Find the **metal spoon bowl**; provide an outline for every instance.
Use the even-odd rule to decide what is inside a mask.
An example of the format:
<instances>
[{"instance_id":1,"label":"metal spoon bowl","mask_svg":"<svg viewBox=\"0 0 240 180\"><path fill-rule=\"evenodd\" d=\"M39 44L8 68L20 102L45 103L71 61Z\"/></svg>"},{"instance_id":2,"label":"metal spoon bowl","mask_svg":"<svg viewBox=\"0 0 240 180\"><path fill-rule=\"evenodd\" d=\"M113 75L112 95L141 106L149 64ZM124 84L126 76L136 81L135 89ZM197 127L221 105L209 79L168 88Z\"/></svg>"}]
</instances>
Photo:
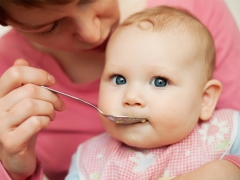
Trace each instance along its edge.
<instances>
[{"instance_id":1,"label":"metal spoon bowl","mask_svg":"<svg viewBox=\"0 0 240 180\"><path fill-rule=\"evenodd\" d=\"M146 122L148 120L145 118L140 118L125 116L119 116L107 115L102 112L102 111L92 104L86 101L81 99L65 93L53 89L45 86L41 86L44 88L56 93L66 96L70 98L72 98L88 105L94 108L95 109L102 115L113 122L117 123L118 124L132 124L141 122L142 123Z\"/></svg>"}]
</instances>

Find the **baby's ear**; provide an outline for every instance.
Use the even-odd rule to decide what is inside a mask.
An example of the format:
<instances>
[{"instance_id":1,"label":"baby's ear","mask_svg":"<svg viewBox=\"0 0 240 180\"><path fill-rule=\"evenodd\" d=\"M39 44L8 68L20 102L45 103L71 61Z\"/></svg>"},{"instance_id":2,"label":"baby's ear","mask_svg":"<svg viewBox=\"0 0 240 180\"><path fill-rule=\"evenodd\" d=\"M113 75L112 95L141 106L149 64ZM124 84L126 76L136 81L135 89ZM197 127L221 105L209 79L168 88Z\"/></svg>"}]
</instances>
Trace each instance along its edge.
<instances>
[{"instance_id":1,"label":"baby's ear","mask_svg":"<svg viewBox=\"0 0 240 180\"><path fill-rule=\"evenodd\" d=\"M200 118L202 120L206 120L210 119L214 111L219 97L222 89L222 87L221 83L217 80L209 80L205 85L203 90L202 99L202 104Z\"/></svg>"}]
</instances>

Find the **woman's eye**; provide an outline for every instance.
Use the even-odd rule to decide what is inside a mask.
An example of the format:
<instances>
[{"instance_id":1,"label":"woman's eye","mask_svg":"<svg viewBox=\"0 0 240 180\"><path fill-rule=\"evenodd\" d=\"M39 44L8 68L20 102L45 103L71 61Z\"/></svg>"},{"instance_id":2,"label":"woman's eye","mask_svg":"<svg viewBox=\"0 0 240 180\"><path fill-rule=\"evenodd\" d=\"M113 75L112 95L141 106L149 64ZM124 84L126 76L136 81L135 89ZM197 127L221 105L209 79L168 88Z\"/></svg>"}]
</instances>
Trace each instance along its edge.
<instances>
[{"instance_id":1,"label":"woman's eye","mask_svg":"<svg viewBox=\"0 0 240 180\"><path fill-rule=\"evenodd\" d=\"M43 35L47 35L52 33L56 30L59 25L59 21L56 21L51 28L51 29L48 30L43 32L39 32L38 34Z\"/></svg>"},{"instance_id":2,"label":"woman's eye","mask_svg":"<svg viewBox=\"0 0 240 180\"><path fill-rule=\"evenodd\" d=\"M113 77L112 80L115 84L120 85L126 84L126 80L123 76L119 75L117 75Z\"/></svg>"},{"instance_id":3,"label":"woman's eye","mask_svg":"<svg viewBox=\"0 0 240 180\"><path fill-rule=\"evenodd\" d=\"M168 83L166 79L165 78L157 77L153 79L150 84L157 87L165 87Z\"/></svg>"}]
</instances>

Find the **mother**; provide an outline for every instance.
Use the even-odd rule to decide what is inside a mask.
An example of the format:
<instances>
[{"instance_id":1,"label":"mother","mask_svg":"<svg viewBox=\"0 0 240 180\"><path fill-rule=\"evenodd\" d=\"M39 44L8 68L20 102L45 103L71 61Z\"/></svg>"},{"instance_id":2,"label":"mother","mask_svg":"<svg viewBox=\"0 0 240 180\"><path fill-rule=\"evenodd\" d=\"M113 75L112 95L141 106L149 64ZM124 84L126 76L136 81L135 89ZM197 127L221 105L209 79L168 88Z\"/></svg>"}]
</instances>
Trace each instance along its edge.
<instances>
[{"instance_id":1,"label":"mother","mask_svg":"<svg viewBox=\"0 0 240 180\"><path fill-rule=\"evenodd\" d=\"M92 109L73 100L58 96L39 86L41 85L52 86L57 89L84 99L97 105L99 80L104 64L104 51L109 37L121 20L132 14L145 8L163 4L170 5L176 5L187 9L194 14L208 27L214 38L217 51L217 64L214 76L223 82L223 92L217 108L232 108L240 110L240 95L239 90L240 64L240 36L236 25L228 10L222 0L183 0L74 0L0 0L0 24L5 25L10 25L14 28L0 40L0 71L2 75L0 79L0 156L1 160L0 179L12 179L16 180L29 179L40 179L42 175L42 168L50 180L61 180L66 175L71 156L78 144L102 132L103 129L98 118L98 114ZM229 173L238 177L239 170L230 162L222 160L211 163L189 174L194 179L206 172L211 178L213 165L217 171L227 167L227 171L219 171L213 179L225 179ZM64 111L59 113L54 111Z\"/></svg>"}]
</instances>

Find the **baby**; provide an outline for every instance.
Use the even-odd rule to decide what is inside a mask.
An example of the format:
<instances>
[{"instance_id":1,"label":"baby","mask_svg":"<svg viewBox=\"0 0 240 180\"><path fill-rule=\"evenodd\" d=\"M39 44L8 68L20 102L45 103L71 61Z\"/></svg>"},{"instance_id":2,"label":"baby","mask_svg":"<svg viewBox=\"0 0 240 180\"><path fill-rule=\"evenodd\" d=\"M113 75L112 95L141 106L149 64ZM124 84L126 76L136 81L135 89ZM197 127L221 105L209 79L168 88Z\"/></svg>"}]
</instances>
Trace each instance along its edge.
<instances>
[{"instance_id":1,"label":"baby","mask_svg":"<svg viewBox=\"0 0 240 180\"><path fill-rule=\"evenodd\" d=\"M222 158L226 154L240 155L239 149L234 148L236 143L235 139L240 137L238 121L239 113L231 110L220 110L214 111L218 98L221 92L221 83L217 80L211 78L214 70L215 50L213 40L209 32L201 22L184 10L169 7L161 6L138 13L130 17L120 25L110 38L106 54L106 62L101 81L99 100L99 108L106 114L147 118L147 121L129 125L116 124L103 117L101 119L107 133L102 134L80 145L75 155L67 178L94 179L111 180L118 179L144 179L171 179L177 176L193 170L213 160Z\"/></svg>"}]
</instances>

